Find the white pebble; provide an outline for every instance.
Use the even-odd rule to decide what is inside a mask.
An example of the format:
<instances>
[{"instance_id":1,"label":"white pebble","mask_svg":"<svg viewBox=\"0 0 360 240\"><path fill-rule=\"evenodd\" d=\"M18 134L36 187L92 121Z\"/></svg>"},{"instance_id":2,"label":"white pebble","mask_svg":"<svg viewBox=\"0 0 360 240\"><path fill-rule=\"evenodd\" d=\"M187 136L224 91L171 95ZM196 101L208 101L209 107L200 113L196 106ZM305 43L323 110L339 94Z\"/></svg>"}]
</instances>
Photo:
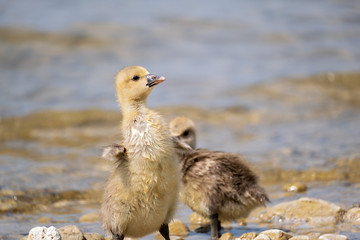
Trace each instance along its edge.
<instances>
[{"instance_id":1,"label":"white pebble","mask_svg":"<svg viewBox=\"0 0 360 240\"><path fill-rule=\"evenodd\" d=\"M47 228L43 226L39 226L41 227L36 227L31 229L27 238L27 240L61 240L61 238L60 234L56 228L52 226L48 228Z\"/></svg>"}]
</instances>

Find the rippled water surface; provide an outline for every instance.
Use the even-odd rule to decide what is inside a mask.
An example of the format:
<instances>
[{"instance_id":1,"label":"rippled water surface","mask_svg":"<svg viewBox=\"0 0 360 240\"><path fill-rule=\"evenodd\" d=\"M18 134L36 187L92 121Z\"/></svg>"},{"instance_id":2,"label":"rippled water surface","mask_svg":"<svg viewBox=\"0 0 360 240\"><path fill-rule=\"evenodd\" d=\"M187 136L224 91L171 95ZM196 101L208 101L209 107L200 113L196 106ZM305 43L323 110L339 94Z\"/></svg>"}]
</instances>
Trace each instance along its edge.
<instances>
[{"instance_id":1,"label":"rippled water surface","mask_svg":"<svg viewBox=\"0 0 360 240\"><path fill-rule=\"evenodd\" d=\"M317 3L310 1L229 1L220 4L215 2L199 1L174 2L170 4L165 1L150 2L142 1L130 2L108 1L100 3L93 1L69 1L51 2L38 0L29 2L18 2L0 1L0 31L1 35L0 56L0 77L1 81L0 100L0 113L7 115L28 113L37 109L52 108L73 109L98 107L112 109L117 108L114 98L112 79L116 72L125 65L143 65L154 73L165 75L169 80L149 99L153 105L193 105L206 107L236 105L233 99L226 94L227 90L261 82L271 81L280 77L301 76L318 73L358 70L360 60L360 51L357 45L360 40L359 15L360 3L355 0L339 1L333 0Z\"/></svg>"},{"instance_id":2,"label":"rippled water surface","mask_svg":"<svg viewBox=\"0 0 360 240\"><path fill-rule=\"evenodd\" d=\"M102 233L100 220L87 224L79 220L82 215L98 211L104 182L111 166L99 156L102 147L118 140L120 116L113 87L113 77L119 69L127 65L144 65L150 72L166 76L167 80L155 88L149 99L149 105L162 113L167 120L179 115L188 116L196 122L198 130L198 146L243 154L259 173L261 182L271 196L272 205L304 196L319 198L338 204L346 208L359 203L360 187L359 163L360 159L360 47L360 2L355 0L337 1L228 1L224 2L206 1L157 2L139 1L134 2L116 1L97 2L93 1L0 1L0 239L19 239L35 226L42 225L60 226L75 224L85 231ZM287 194L282 191L283 184L299 180L308 186L308 191L301 194ZM237 236L249 231L260 232L266 228L250 222L245 228L233 223L230 231ZM191 210L181 204L176 217L187 223ZM188 239L208 239L210 235L192 232ZM348 231L347 236L356 236L356 232Z\"/></svg>"}]
</instances>

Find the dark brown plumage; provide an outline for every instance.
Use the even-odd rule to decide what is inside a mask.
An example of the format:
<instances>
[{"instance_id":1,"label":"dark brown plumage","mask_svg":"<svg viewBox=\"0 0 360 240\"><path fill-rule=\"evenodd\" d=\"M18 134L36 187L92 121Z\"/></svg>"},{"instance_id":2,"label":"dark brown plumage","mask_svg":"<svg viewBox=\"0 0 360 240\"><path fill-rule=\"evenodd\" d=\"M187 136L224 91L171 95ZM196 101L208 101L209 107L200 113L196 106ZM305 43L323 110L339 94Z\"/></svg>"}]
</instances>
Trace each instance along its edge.
<instances>
[{"instance_id":1,"label":"dark brown plumage","mask_svg":"<svg viewBox=\"0 0 360 240\"><path fill-rule=\"evenodd\" d=\"M182 186L180 192L180 199L194 211L205 217L209 217L211 222L211 233L212 239L217 239L219 235L219 219L224 220L231 220L247 216L253 209L259 206L264 206L269 199L264 189L258 185L258 178L243 158L236 154L217 151L213 151L206 149L192 149L188 147L182 139L182 131L193 131L195 136L195 127L190 128L178 129L174 131L171 128L171 132L177 132L179 135L174 137L178 143L176 147L180 162ZM184 123L169 126L187 126L194 125ZM188 121L184 117L182 121Z\"/></svg>"},{"instance_id":2,"label":"dark brown plumage","mask_svg":"<svg viewBox=\"0 0 360 240\"><path fill-rule=\"evenodd\" d=\"M245 216L252 210L252 206L264 205L269 200L264 189L258 185L258 178L246 163L238 155L219 151L213 151L206 149L195 149L197 150L182 151L178 153L181 165L181 179L184 186L182 195L187 194L192 195L201 192L206 196L200 204L204 202L206 206L200 207L194 207L194 201L189 202L188 197L192 200L196 197L193 196L181 196L191 208L195 211L207 216L217 212L221 219L233 219ZM238 210L228 212L222 210L229 204L238 204L243 215L239 217Z\"/></svg>"}]
</instances>

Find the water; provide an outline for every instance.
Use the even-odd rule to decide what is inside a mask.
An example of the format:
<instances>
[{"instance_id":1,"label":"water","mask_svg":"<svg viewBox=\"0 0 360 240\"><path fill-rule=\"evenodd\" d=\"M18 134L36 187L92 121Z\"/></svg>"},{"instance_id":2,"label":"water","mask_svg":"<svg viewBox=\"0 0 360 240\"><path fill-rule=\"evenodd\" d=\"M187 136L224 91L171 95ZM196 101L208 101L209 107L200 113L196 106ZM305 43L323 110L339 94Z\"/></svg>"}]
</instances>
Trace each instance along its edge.
<instances>
[{"instance_id":1,"label":"water","mask_svg":"<svg viewBox=\"0 0 360 240\"><path fill-rule=\"evenodd\" d=\"M101 147L116 141L119 136L118 129L120 118L113 85L113 78L117 71L127 65L143 65L152 73L166 76L167 80L155 88L149 99L149 106L157 108L168 120L178 115L185 115L194 119L198 127L198 146L244 154L260 174L261 182L270 194L273 204L305 196L320 198L348 207L358 202L360 176L357 172L360 146L360 78L358 73L360 64L360 2L355 0L314 2L310 1L227 1L219 3L214 1L151 2L143 1L129 2L113 0L99 3L95 1L0 1L0 238L18 239L34 226L76 224L84 231L103 233L99 222L83 223L78 220L84 214L98 211L101 198L101 190L111 165L99 158ZM311 187L306 193L289 197L281 191L282 184L295 180L303 181ZM251 223L244 229L234 223L231 232L237 236L246 231L263 231L264 227ZM181 204L176 217L187 223L191 211ZM207 239L209 235L192 232L188 239ZM37 221L44 217L48 219L43 225ZM274 177L273 170L282 173ZM357 233L346 232L350 237Z\"/></svg>"},{"instance_id":2,"label":"water","mask_svg":"<svg viewBox=\"0 0 360 240\"><path fill-rule=\"evenodd\" d=\"M127 65L143 65L152 72L167 76L168 82L157 89L158 94L151 97L150 102L153 106L172 105L191 105L208 107L233 105L235 100L224 94L226 90L250 85L255 83L272 81L281 77L302 76L329 71L333 72L359 70L360 51L357 45L360 39L360 29L357 27L360 21L358 1L332 1L318 3L307 1L296 2L278 1L228 1L222 3L199 1L195 3L190 1L169 3L162 1L149 3L145 1L129 2L109 1L100 4L94 1L72 1L50 2L46 1L16 2L0 1L0 20L1 33L0 62L1 95L0 115L19 115L39 109L77 109L98 107L116 110L112 80L117 71Z\"/></svg>"}]
</instances>

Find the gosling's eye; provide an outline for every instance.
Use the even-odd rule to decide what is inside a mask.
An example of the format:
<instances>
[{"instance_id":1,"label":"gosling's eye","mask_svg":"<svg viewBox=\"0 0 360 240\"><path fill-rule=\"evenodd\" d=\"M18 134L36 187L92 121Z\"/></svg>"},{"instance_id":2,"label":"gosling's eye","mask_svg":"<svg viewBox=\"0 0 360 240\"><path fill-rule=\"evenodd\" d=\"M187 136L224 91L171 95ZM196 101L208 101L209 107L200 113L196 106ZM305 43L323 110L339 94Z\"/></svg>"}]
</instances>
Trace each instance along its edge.
<instances>
[{"instance_id":1,"label":"gosling's eye","mask_svg":"<svg viewBox=\"0 0 360 240\"><path fill-rule=\"evenodd\" d=\"M136 81L140 79L141 78L137 75L134 75L132 79L132 80Z\"/></svg>"},{"instance_id":2,"label":"gosling's eye","mask_svg":"<svg viewBox=\"0 0 360 240\"><path fill-rule=\"evenodd\" d=\"M184 137L188 137L189 135L189 130L187 130L183 132L182 136Z\"/></svg>"}]
</instances>

